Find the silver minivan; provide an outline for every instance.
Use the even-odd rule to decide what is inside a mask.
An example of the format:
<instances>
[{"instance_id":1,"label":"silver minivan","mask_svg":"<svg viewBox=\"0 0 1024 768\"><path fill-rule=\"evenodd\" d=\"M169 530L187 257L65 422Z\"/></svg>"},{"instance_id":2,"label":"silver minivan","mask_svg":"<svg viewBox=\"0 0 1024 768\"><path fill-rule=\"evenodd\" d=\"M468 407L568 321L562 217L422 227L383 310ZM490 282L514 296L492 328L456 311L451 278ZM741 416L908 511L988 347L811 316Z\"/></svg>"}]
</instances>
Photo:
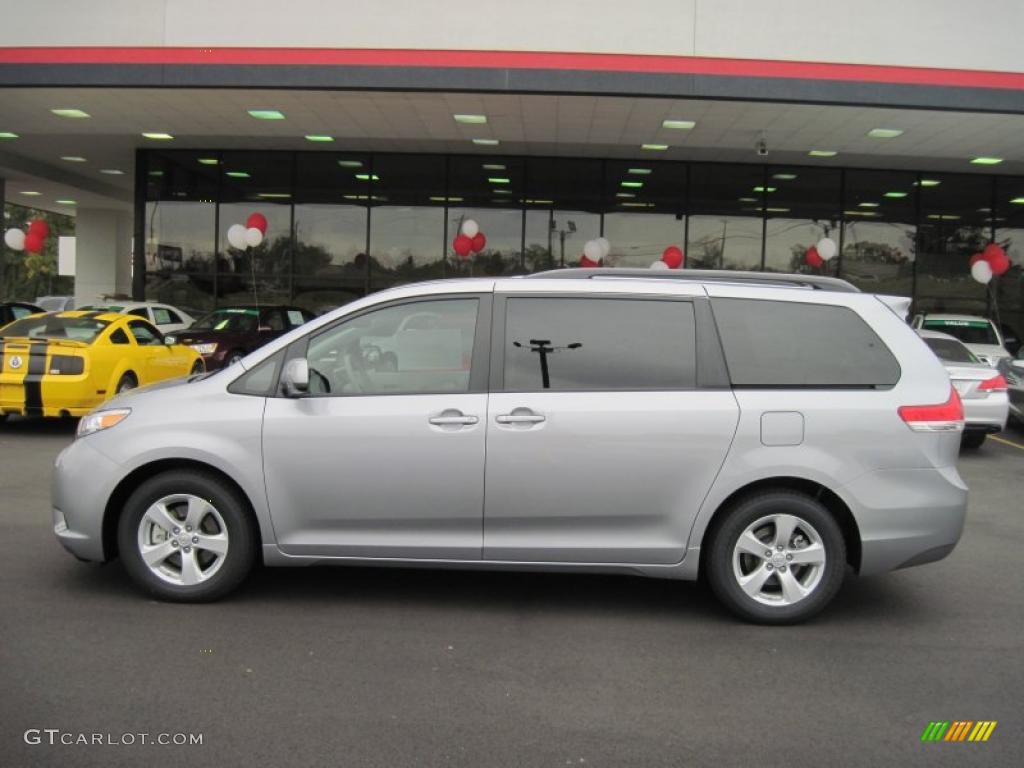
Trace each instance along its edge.
<instances>
[{"instance_id":1,"label":"silver minivan","mask_svg":"<svg viewBox=\"0 0 1024 768\"><path fill-rule=\"evenodd\" d=\"M899 301L864 293L839 280L791 275L685 271L669 273L594 269L505 278L449 280L398 287L361 299L298 328L221 371L148 387L113 399L79 422L78 437L57 459L53 487L53 520L58 540L81 560L104 561L119 555L132 578L154 597L178 601L215 600L239 586L257 560L267 565L367 564L625 573L672 579L705 579L724 604L745 620L788 624L812 616L836 595L848 570L869 575L941 559L954 548L963 528L968 492L956 469L964 409L940 362L894 310Z\"/></svg>"}]
</instances>

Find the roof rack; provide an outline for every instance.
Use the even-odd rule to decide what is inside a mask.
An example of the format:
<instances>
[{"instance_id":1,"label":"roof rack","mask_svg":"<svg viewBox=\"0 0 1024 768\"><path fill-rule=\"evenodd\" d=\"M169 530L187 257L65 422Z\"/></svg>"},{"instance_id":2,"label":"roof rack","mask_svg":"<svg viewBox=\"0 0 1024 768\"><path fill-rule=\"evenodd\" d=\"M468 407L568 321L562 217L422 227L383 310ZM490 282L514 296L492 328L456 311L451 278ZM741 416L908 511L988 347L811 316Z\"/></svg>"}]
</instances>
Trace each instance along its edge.
<instances>
[{"instance_id":1,"label":"roof rack","mask_svg":"<svg viewBox=\"0 0 1024 768\"><path fill-rule=\"evenodd\" d=\"M861 292L857 287L842 279L830 277L784 273L771 273L747 271L717 270L657 270L629 268L567 268L534 273L524 276L525 279L619 279L676 280L705 283L709 282L811 289L839 292Z\"/></svg>"}]
</instances>

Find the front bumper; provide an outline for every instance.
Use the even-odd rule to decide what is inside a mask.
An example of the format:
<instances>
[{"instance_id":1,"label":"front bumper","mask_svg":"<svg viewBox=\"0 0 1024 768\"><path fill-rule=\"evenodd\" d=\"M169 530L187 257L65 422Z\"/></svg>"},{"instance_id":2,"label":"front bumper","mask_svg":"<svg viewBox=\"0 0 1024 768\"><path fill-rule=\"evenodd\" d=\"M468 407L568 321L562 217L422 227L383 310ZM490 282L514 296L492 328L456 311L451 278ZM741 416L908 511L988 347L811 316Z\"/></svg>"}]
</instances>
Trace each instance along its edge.
<instances>
[{"instance_id":1,"label":"front bumper","mask_svg":"<svg viewBox=\"0 0 1024 768\"><path fill-rule=\"evenodd\" d=\"M968 489L953 466L933 469L882 470L865 474L842 488L843 496L848 499L861 535L861 559L859 571L860 575L870 575L939 560L951 552L960 538L966 517Z\"/></svg>"},{"instance_id":2,"label":"front bumper","mask_svg":"<svg viewBox=\"0 0 1024 768\"><path fill-rule=\"evenodd\" d=\"M58 540L67 550L80 559L102 562L110 558L110 553L105 551L103 539L103 521L106 505L122 475L120 466L90 445L89 436L76 440L59 454L55 462L51 490L53 512L54 532Z\"/></svg>"}]
</instances>

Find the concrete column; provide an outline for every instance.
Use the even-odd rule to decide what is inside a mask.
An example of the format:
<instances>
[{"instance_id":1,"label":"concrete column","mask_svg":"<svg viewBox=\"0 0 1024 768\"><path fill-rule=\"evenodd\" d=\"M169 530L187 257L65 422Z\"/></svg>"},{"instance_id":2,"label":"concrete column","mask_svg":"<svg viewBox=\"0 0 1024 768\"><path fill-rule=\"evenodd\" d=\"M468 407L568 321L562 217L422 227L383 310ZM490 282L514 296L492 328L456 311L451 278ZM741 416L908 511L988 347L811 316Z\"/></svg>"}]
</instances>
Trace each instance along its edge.
<instances>
[{"instance_id":1,"label":"concrete column","mask_svg":"<svg viewBox=\"0 0 1024 768\"><path fill-rule=\"evenodd\" d=\"M105 295L121 294L131 296L131 253L133 230L132 213L128 211L82 208L77 211L75 228L76 242L75 296L76 306L98 302Z\"/></svg>"}]
</instances>

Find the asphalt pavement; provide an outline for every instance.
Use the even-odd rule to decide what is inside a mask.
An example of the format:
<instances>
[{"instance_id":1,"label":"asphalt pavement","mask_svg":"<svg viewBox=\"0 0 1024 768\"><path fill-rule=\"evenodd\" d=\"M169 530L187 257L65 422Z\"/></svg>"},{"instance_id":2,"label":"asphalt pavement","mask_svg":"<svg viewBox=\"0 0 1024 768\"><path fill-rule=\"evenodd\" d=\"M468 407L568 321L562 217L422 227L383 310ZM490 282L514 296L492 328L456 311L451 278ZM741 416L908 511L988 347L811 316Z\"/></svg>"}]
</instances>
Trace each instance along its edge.
<instances>
[{"instance_id":1,"label":"asphalt pavement","mask_svg":"<svg viewBox=\"0 0 1024 768\"><path fill-rule=\"evenodd\" d=\"M50 526L49 479L53 458L73 436L69 422L13 420L0 426L0 763L4 766L543 766L1018 766L1024 750L1024 432L1009 433L961 459L961 472L971 488L969 519L959 547L943 562L867 579L850 578L826 614L806 625L784 628L751 627L726 615L702 585L625 577L349 568L260 569L239 593L216 605L169 605L147 599L132 587L119 563L99 566L77 562L56 543ZM932 720L998 721L987 743L921 743L921 734ZM142 744L143 732L148 742L164 734L199 734L202 744ZM59 743L92 739L94 733L110 744Z\"/></svg>"}]
</instances>

